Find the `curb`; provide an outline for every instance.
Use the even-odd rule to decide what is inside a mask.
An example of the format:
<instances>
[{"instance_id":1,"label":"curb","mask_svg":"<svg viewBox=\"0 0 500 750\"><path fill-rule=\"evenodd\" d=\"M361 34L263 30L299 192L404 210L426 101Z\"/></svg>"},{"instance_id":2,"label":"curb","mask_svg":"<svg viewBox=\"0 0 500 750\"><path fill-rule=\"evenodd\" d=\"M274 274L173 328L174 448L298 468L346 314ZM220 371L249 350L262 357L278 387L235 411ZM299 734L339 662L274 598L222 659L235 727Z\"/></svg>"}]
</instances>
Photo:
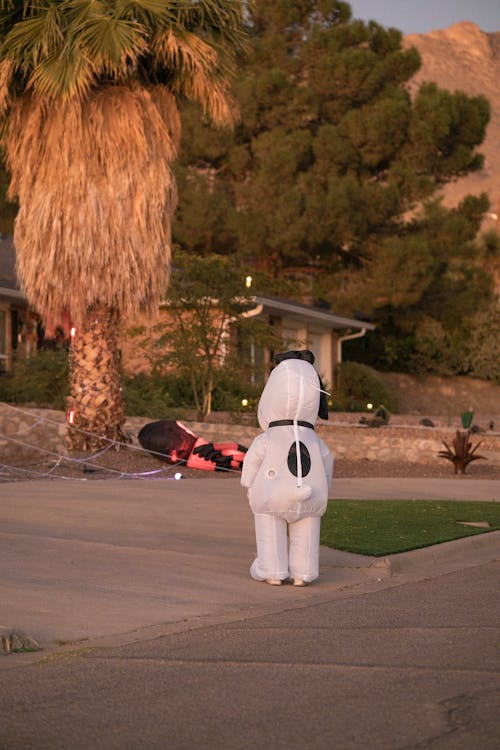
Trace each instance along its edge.
<instances>
[{"instance_id":1,"label":"curb","mask_svg":"<svg viewBox=\"0 0 500 750\"><path fill-rule=\"evenodd\" d=\"M396 554L377 559L370 567L385 567L389 574L393 575L431 568L436 572L443 572L443 570L456 570L480 565L500 559L500 531L492 531L450 541L424 548Z\"/></svg>"}]
</instances>

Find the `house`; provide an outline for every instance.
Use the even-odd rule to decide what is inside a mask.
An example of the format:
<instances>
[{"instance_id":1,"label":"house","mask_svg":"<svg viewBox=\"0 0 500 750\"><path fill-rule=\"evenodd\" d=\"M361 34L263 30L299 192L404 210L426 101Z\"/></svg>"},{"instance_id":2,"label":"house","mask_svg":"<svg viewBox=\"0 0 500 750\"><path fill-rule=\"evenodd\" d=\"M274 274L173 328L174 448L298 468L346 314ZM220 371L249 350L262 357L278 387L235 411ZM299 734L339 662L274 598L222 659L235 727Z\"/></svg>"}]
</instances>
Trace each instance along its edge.
<instances>
[{"instance_id":1,"label":"house","mask_svg":"<svg viewBox=\"0 0 500 750\"><path fill-rule=\"evenodd\" d=\"M325 308L271 296L255 296L247 297L248 305L240 315L244 318L256 318L272 328L280 351L292 349L310 349L315 357L315 365L324 383L331 387L335 385L336 368L343 360L342 344L346 341L364 336L367 332L375 329L375 325L366 321L338 315ZM251 335L241 337L242 332L231 325L237 322L237 318L219 320L217 302L213 300L214 330L221 329L221 355L224 359L230 348L235 347L242 361L248 363L250 381L256 384L266 378L272 368L275 352L254 341ZM132 330L122 340L120 345L124 370L130 374L150 370L150 359L146 352L153 341L159 342L163 332L172 326L177 314L167 301L160 309L157 320L153 324L137 321L137 329L141 333L136 337ZM157 344L152 349L159 362L163 357L168 362L168 344ZM184 324L189 325L190 311L179 312L184 318ZM213 334L212 341L218 338Z\"/></svg>"},{"instance_id":2,"label":"house","mask_svg":"<svg viewBox=\"0 0 500 750\"><path fill-rule=\"evenodd\" d=\"M276 328L276 332L288 348L306 348L312 351L315 356L315 366L324 382L333 386L335 382L335 371L343 358L342 345L344 341L362 337L368 332L375 329L375 325L365 321L338 315L327 309L270 296L255 296L255 307L246 315L253 315L265 318L268 323ZM266 354L271 360L271 352Z\"/></svg>"},{"instance_id":3,"label":"house","mask_svg":"<svg viewBox=\"0 0 500 750\"><path fill-rule=\"evenodd\" d=\"M342 345L344 341L363 336L376 327L365 321L338 315L327 309L270 296L256 296L251 298L253 306L245 313L246 317L258 316L275 329L279 337L288 348L309 348L314 354L316 367L325 383L334 385L336 366L342 362ZM42 331L38 318L29 308L24 294L20 291L15 271L15 252L12 238L0 237L0 371L10 369L13 351L29 357L42 343ZM129 371L144 370L145 360L141 360L134 344L126 336L122 342L124 368ZM269 371L274 352L251 350L249 360L255 363L259 371Z\"/></svg>"}]
</instances>

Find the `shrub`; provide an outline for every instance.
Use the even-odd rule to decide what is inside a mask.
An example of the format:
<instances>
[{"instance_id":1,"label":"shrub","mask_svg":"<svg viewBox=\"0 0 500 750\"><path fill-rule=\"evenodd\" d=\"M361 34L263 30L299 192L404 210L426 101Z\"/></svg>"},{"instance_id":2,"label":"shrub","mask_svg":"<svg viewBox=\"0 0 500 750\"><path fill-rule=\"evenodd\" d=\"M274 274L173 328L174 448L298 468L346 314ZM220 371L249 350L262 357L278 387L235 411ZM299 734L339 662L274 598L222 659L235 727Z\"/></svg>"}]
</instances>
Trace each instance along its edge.
<instances>
[{"instance_id":1,"label":"shrub","mask_svg":"<svg viewBox=\"0 0 500 750\"><path fill-rule=\"evenodd\" d=\"M161 373L157 372L149 375L143 373L130 377L123 377L123 387L127 413L130 416L141 416L156 419L174 418L187 419L195 418L193 414L185 414L196 409L191 384L187 378L173 373ZM221 372L214 390L212 405L214 411L220 411L239 412L244 410L241 403L243 398L247 398L251 404L257 401L263 385L248 385L239 378L232 372L226 370Z\"/></svg>"},{"instance_id":2,"label":"shrub","mask_svg":"<svg viewBox=\"0 0 500 750\"><path fill-rule=\"evenodd\" d=\"M51 408L61 410L66 409L66 400L69 390L69 373L68 352L63 349L40 351L28 358L24 357L15 358L11 372L0 375L0 401L24 404L33 403L42 408Z\"/></svg>"},{"instance_id":3,"label":"shrub","mask_svg":"<svg viewBox=\"0 0 500 750\"><path fill-rule=\"evenodd\" d=\"M366 365L356 362L349 361L341 364L337 371L338 386L333 395L333 409L337 411L366 411L367 403L371 403L376 407L382 403L391 412L397 412L397 399L391 388L377 371Z\"/></svg>"},{"instance_id":4,"label":"shrub","mask_svg":"<svg viewBox=\"0 0 500 750\"><path fill-rule=\"evenodd\" d=\"M126 376L122 377L123 392L127 414L131 416L137 416L148 417L155 420L170 418L179 418L184 416L180 412L194 407L190 383L172 373L166 374L154 373L150 374L140 373L134 376Z\"/></svg>"},{"instance_id":5,"label":"shrub","mask_svg":"<svg viewBox=\"0 0 500 750\"><path fill-rule=\"evenodd\" d=\"M22 404L31 404L43 408L65 410L69 387L69 374L68 351L58 350L39 351L30 358L15 358L11 372L0 375L0 401ZM195 407L191 384L185 377L172 373L153 372L152 374L140 373L134 376L122 376L122 383L127 415L146 417L156 420L169 418L193 419ZM225 370L218 380L213 396L213 410L235 412L244 411L241 402L246 397L252 405L257 400L263 385L248 385L234 372Z\"/></svg>"},{"instance_id":6,"label":"shrub","mask_svg":"<svg viewBox=\"0 0 500 750\"><path fill-rule=\"evenodd\" d=\"M250 408L256 407L264 382L257 384L252 384L243 379L240 372L226 369L221 375L217 382L213 395L213 409L219 411L227 411L237 413L243 411L249 411L249 407L244 408L242 405L242 400L247 398Z\"/></svg>"}]
</instances>

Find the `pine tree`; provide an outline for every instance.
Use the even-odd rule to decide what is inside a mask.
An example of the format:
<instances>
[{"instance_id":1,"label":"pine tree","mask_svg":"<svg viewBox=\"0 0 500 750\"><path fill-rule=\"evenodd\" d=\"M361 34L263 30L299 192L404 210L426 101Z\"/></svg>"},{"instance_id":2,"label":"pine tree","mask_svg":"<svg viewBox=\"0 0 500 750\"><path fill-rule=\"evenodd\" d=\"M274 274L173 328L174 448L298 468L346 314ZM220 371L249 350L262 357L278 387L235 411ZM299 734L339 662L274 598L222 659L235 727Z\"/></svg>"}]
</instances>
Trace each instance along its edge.
<instances>
[{"instance_id":1,"label":"pine tree","mask_svg":"<svg viewBox=\"0 0 500 750\"><path fill-rule=\"evenodd\" d=\"M184 151L181 190L183 208L174 225L174 236L187 251L234 253L244 262L273 275L276 289L284 277L304 279L316 298L328 301L338 313L370 315L379 327L367 359L395 368L411 361L408 352L418 353L418 329L426 321L434 321L450 333L463 315L471 315L491 297L491 278L479 265L479 249L474 240L488 205L487 197L469 198L455 209L446 209L439 201L439 190L446 183L481 167L483 157L475 151L483 140L489 117L489 103L482 97L448 92L431 83L422 86L412 101L406 85L421 63L416 49L403 49L401 32L352 19L348 4L331 0L270 3L256 0L248 24L251 46L248 62L235 83L242 120L233 134L211 132L195 115L193 108L184 111ZM211 198L203 206L199 198L208 187Z\"/></svg>"}]
</instances>

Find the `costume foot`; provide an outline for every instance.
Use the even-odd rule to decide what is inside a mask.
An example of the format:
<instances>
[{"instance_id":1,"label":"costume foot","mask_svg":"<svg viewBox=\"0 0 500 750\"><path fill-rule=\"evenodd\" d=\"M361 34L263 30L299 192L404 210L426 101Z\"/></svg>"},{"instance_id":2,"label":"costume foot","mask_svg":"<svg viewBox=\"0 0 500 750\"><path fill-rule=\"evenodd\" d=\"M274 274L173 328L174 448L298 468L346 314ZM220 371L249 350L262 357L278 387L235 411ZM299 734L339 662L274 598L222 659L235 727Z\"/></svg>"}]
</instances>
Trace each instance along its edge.
<instances>
[{"instance_id":1,"label":"costume foot","mask_svg":"<svg viewBox=\"0 0 500 750\"><path fill-rule=\"evenodd\" d=\"M282 581L279 579L266 579L266 583L270 584L271 585L277 586L282 584Z\"/></svg>"},{"instance_id":2,"label":"costume foot","mask_svg":"<svg viewBox=\"0 0 500 750\"><path fill-rule=\"evenodd\" d=\"M294 578L293 581L293 585L296 586L306 586L308 582L300 578Z\"/></svg>"}]
</instances>

